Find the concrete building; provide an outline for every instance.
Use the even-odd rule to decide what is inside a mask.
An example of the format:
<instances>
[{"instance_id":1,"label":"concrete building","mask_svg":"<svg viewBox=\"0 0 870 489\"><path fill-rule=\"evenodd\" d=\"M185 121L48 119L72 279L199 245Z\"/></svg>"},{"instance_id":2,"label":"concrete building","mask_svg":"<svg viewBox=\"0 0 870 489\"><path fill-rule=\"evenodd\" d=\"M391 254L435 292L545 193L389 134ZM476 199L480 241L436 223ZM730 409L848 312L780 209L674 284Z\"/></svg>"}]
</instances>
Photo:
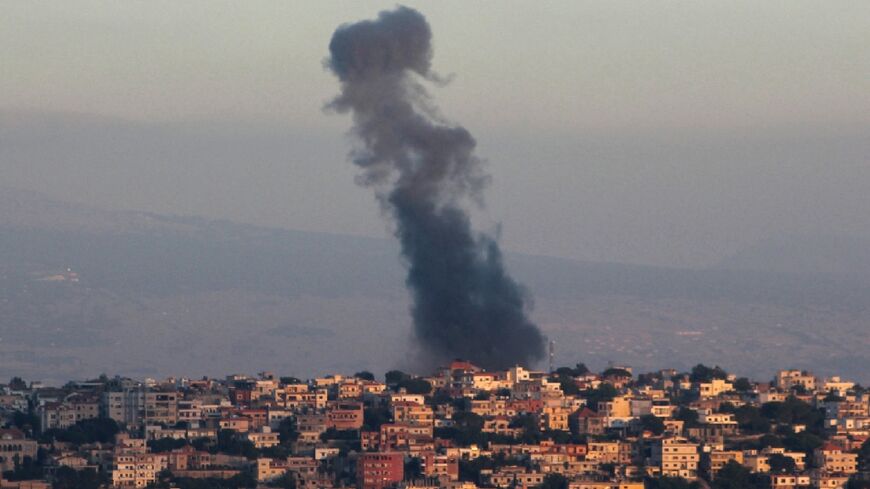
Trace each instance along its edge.
<instances>
[{"instance_id":1,"label":"concrete building","mask_svg":"<svg viewBox=\"0 0 870 489\"><path fill-rule=\"evenodd\" d=\"M664 438L653 447L652 456L652 462L659 467L662 475L674 477L680 477L691 480L697 478L697 471L700 458L698 450L698 445L680 437Z\"/></svg>"},{"instance_id":2,"label":"concrete building","mask_svg":"<svg viewBox=\"0 0 870 489\"><path fill-rule=\"evenodd\" d=\"M391 408L394 422L399 423L403 423L432 426L434 423L434 414L432 408L424 404L420 404L413 402L397 402L392 404Z\"/></svg>"},{"instance_id":3,"label":"concrete building","mask_svg":"<svg viewBox=\"0 0 870 489\"><path fill-rule=\"evenodd\" d=\"M375 452L371 453L364 453L360 455L357 461L357 484L359 489L383 489L403 480L404 476L404 457L402 453L396 452Z\"/></svg>"},{"instance_id":4,"label":"concrete building","mask_svg":"<svg viewBox=\"0 0 870 489\"><path fill-rule=\"evenodd\" d=\"M338 401L329 403L327 413L327 428L332 428L338 430L357 430L361 429L364 422L364 417L363 404L359 402Z\"/></svg>"},{"instance_id":5,"label":"concrete building","mask_svg":"<svg viewBox=\"0 0 870 489\"><path fill-rule=\"evenodd\" d=\"M419 454L422 462L422 471L424 476L431 477L453 481L457 481L459 477L458 458L454 456L443 455L430 451Z\"/></svg>"},{"instance_id":6,"label":"concrete building","mask_svg":"<svg viewBox=\"0 0 870 489\"><path fill-rule=\"evenodd\" d=\"M788 391L797 386L809 391L815 390L817 381L814 375L806 371L796 370L782 370L777 373L775 381L776 385L781 389Z\"/></svg>"},{"instance_id":7,"label":"concrete building","mask_svg":"<svg viewBox=\"0 0 870 489\"><path fill-rule=\"evenodd\" d=\"M589 481L581 480L579 481L573 481L569 482L569 489L644 489L644 482L614 481Z\"/></svg>"},{"instance_id":8,"label":"concrete building","mask_svg":"<svg viewBox=\"0 0 870 489\"><path fill-rule=\"evenodd\" d=\"M728 462L733 461L742 465L744 462L744 452L736 450L731 451L719 450L714 450L705 455L705 463L707 471L715 478L715 476Z\"/></svg>"},{"instance_id":9,"label":"concrete building","mask_svg":"<svg viewBox=\"0 0 870 489\"><path fill-rule=\"evenodd\" d=\"M698 384L698 390L701 397L705 399L708 398L715 397L726 392L733 390L733 385L725 379L713 379L709 382L702 382Z\"/></svg>"},{"instance_id":10,"label":"concrete building","mask_svg":"<svg viewBox=\"0 0 870 489\"><path fill-rule=\"evenodd\" d=\"M631 417L631 404L629 399L624 396L616 396L611 401L599 402L597 407L598 409L598 413L609 418L626 418Z\"/></svg>"},{"instance_id":11,"label":"concrete building","mask_svg":"<svg viewBox=\"0 0 870 489\"><path fill-rule=\"evenodd\" d=\"M827 473L851 475L857 472L857 454L845 452L839 447L830 443L827 443L814 450L813 457L814 465Z\"/></svg>"},{"instance_id":12,"label":"concrete building","mask_svg":"<svg viewBox=\"0 0 870 489\"><path fill-rule=\"evenodd\" d=\"M158 424L173 425L178 422L178 394L175 392L145 392L144 420L146 424Z\"/></svg>"},{"instance_id":13,"label":"concrete building","mask_svg":"<svg viewBox=\"0 0 870 489\"><path fill-rule=\"evenodd\" d=\"M100 417L100 403L98 399L94 397L78 396L72 396L61 402L47 402L37 408L37 413L40 418L40 429L43 431L51 429L66 429L81 421L88 419L94 419Z\"/></svg>"},{"instance_id":14,"label":"concrete building","mask_svg":"<svg viewBox=\"0 0 870 489\"><path fill-rule=\"evenodd\" d=\"M144 439L131 438L127 433L116 434L115 446L112 456L111 478L113 487L122 488L143 488L155 482L160 471L168 467L168 455L149 453Z\"/></svg>"},{"instance_id":15,"label":"concrete building","mask_svg":"<svg viewBox=\"0 0 870 489\"><path fill-rule=\"evenodd\" d=\"M128 426L135 426L141 424L144 416L145 402L145 395L144 390L124 390L126 391L108 392L103 393L101 401L101 416L112 419L120 424Z\"/></svg>"},{"instance_id":16,"label":"concrete building","mask_svg":"<svg viewBox=\"0 0 870 489\"><path fill-rule=\"evenodd\" d=\"M14 470L15 466L15 460L23 461L24 457L28 457L35 459L37 453L38 445L35 440L27 439L23 432L17 429L14 428L10 429L0 429L0 471Z\"/></svg>"},{"instance_id":17,"label":"concrete building","mask_svg":"<svg viewBox=\"0 0 870 489\"><path fill-rule=\"evenodd\" d=\"M280 444L278 433L272 432L270 428L265 426L258 431L249 432L245 434L245 438L249 441L252 442L257 449L274 447Z\"/></svg>"}]
</instances>

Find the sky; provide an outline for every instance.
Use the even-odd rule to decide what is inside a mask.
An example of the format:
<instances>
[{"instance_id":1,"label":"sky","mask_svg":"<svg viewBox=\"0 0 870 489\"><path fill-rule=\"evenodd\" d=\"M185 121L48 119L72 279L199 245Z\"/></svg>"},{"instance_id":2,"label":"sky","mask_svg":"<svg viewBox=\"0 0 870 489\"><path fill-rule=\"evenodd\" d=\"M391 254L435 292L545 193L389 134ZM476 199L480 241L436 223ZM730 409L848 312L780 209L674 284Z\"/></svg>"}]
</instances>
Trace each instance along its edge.
<instances>
[{"instance_id":1,"label":"sky","mask_svg":"<svg viewBox=\"0 0 870 489\"><path fill-rule=\"evenodd\" d=\"M426 16L434 31L434 69L451 81L429 89L445 118L470 129L493 178L485 209L475 215L481 229L498 231L506 249L578 259L704 268L766 238L797 235L870 235L870 1L790 1L666 2L588 1L500 2L407 2ZM330 37L338 25L374 16L394 2L190 1L109 2L7 1L0 7L0 185L38 191L53 197L105 207L198 215L296 229L378 236L389 233L369 190L354 185L355 169L347 160L349 119L322 109L338 91L336 80L322 67Z\"/></svg>"}]
</instances>

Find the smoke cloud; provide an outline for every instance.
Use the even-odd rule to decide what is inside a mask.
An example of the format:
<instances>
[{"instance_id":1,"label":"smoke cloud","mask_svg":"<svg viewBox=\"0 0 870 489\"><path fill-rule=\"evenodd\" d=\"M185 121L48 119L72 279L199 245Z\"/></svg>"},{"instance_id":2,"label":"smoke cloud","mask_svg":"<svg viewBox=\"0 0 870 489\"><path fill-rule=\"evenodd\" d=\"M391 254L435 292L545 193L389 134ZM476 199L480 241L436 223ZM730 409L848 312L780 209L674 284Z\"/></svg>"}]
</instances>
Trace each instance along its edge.
<instances>
[{"instance_id":1,"label":"smoke cloud","mask_svg":"<svg viewBox=\"0 0 870 489\"><path fill-rule=\"evenodd\" d=\"M416 337L425 350L439 361L460 357L491 369L506 368L516 363L528 365L543 355L543 339L537 327L527 318L527 298L523 288L506 273L497 240L473 230L466 206L470 204L482 205L482 191L489 180L473 151L477 142L465 128L444 122L433 107L422 82L440 80L431 69L431 30L425 18L412 8L401 7L380 13L377 19L340 26L332 37L327 65L341 82L341 92L329 107L353 114L354 132L363 145L350 156L361 169L360 183L374 188L385 213L396 221L395 231L408 267L407 283L413 299L412 312Z\"/></svg>"}]
</instances>

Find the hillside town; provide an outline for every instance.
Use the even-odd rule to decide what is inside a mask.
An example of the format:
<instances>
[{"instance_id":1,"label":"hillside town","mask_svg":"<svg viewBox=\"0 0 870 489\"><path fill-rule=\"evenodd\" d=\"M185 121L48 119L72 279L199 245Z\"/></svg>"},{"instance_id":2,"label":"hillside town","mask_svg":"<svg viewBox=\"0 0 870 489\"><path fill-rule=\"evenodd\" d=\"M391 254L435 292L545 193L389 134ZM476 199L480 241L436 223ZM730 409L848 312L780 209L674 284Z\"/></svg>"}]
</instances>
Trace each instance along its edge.
<instances>
[{"instance_id":1,"label":"hillside town","mask_svg":"<svg viewBox=\"0 0 870 489\"><path fill-rule=\"evenodd\" d=\"M427 377L391 370L381 379L365 371L350 376L332 375L305 380L262 372L256 376L233 375L222 378L143 380L107 376L53 387L15 377L0 387L0 489L211 488L501 489L848 488L870 488L870 391L840 377L820 378L802 370L782 370L772 379L758 382L733 375L720 368L698 365L687 372L672 370L636 374L629 366L613 365L597 374L582 365L533 372L519 366L503 371L488 371L458 359Z\"/></svg>"}]
</instances>

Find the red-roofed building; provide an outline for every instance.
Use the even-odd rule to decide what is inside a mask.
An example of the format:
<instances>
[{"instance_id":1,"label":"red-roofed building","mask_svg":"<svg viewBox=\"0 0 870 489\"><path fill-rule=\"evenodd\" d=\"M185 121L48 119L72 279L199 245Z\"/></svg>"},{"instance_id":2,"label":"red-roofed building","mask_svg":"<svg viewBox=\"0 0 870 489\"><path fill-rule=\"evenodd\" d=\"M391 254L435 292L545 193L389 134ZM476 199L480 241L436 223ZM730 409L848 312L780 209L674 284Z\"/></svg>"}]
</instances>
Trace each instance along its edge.
<instances>
[{"instance_id":1,"label":"red-roofed building","mask_svg":"<svg viewBox=\"0 0 870 489\"><path fill-rule=\"evenodd\" d=\"M844 452L841 447L828 442L814 450L814 458L815 466L820 468L826 472L834 474L842 474L849 475L857 472L857 454L853 453Z\"/></svg>"}]
</instances>

